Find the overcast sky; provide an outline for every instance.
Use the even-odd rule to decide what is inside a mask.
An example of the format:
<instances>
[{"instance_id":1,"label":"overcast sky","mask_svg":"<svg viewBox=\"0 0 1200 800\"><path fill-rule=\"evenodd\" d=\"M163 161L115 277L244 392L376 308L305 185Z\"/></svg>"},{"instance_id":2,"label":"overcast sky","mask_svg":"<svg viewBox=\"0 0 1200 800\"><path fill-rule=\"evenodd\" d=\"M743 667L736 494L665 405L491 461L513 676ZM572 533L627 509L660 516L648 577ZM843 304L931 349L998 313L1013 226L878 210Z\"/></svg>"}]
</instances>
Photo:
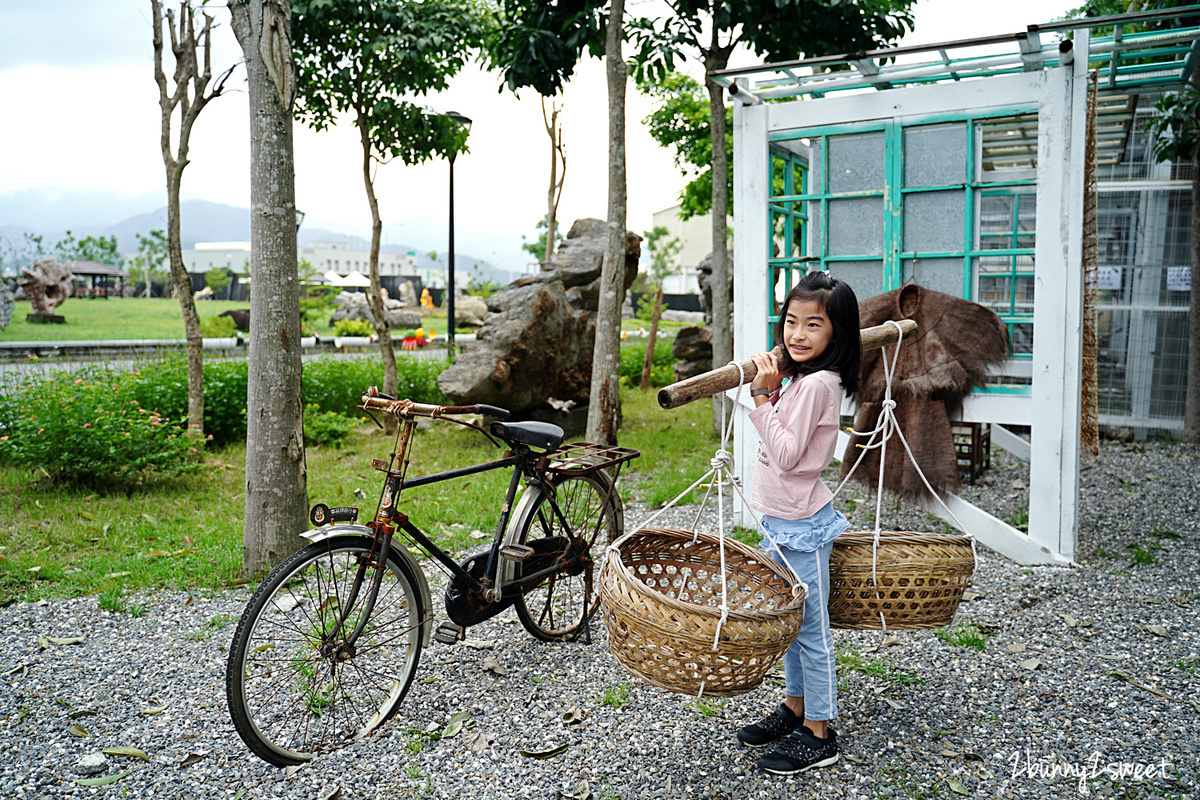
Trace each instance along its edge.
<instances>
[{"instance_id":1,"label":"overcast sky","mask_svg":"<svg viewBox=\"0 0 1200 800\"><path fill-rule=\"evenodd\" d=\"M159 150L159 116L153 72L149 0L0 0L0 105L5 121L0 130L0 196L22 191L107 193L128 198L143 196L145 212L163 203L163 167ZM545 214L549 156L538 95L530 91L517 97L500 88L500 77L471 67L444 93L423 100L430 109L461 112L474 120L467 152L455 161L458 250L516 271L526 266L520 236L533 236L535 223ZM352 124L319 134L297 124L295 129L296 205L307 213L306 224L366 236L370 220L361 179L359 143ZM607 98L602 61L585 61L566 91L562 116L567 157L566 185L558 217L567 224L583 216L606 216ZM249 206L249 147L244 72L239 69L227 85L232 90L205 108L193 133L189 166L183 176L183 195L238 206ZM379 168L376 186L384 222L384 241L445 251L448 169L443 159L416 166L393 163ZM916 30L904 44L926 43L1013 32L1056 18L1079 1L1027 0L987 3L976 0L918 0ZM628 222L633 231L649 229L652 213L674 205L684 183L669 152L657 147L641 125L651 106L631 88L628 96L627 151L629 178ZM211 3L220 26L214 37L214 71L241 59L224 3ZM630 0L628 13L641 14L657 5L649 0ZM29 224L16 217L0 224Z\"/></svg>"}]
</instances>

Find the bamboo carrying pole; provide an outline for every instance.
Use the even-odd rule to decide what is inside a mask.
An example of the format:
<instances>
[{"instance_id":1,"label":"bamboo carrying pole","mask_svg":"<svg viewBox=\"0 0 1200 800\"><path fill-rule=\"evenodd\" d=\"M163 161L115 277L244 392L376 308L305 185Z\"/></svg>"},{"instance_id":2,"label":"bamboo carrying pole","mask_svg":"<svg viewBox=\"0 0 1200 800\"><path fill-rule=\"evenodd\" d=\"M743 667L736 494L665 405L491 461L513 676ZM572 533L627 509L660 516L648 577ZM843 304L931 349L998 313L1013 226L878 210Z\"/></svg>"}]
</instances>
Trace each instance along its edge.
<instances>
[{"instance_id":1,"label":"bamboo carrying pole","mask_svg":"<svg viewBox=\"0 0 1200 800\"><path fill-rule=\"evenodd\" d=\"M698 399L712 396L720 392L735 388L739 385L739 370L731 364L666 386L658 392L658 402L663 409L676 408ZM899 336L894 325L885 324L862 329L860 333L862 350L866 351L897 343ZM747 359L740 364L747 384L757 375L757 369L752 360ZM917 329L917 322L906 319L898 322L905 337L911 336ZM778 358L782 355L781 347L777 346L773 351Z\"/></svg>"}]
</instances>

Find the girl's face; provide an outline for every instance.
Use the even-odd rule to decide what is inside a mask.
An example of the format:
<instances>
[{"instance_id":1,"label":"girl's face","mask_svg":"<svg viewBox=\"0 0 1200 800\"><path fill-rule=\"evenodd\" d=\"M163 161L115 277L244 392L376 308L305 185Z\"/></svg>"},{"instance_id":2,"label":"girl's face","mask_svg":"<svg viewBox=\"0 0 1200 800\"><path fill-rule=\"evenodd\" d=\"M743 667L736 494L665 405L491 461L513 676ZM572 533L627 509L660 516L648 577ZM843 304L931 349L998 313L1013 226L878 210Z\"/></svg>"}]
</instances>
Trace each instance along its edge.
<instances>
[{"instance_id":1,"label":"girl's face","mask_svg":"<svg viewBox=\"0 0 1200 800\"><path fill-rule=\"evenodd\" d=\"M782 344L788 349L791 359L796 363L805 364L812 362L822 354L832 340L833 332L832 324L826 314L815 300L802 301L793 299L789 304L785 312Z\"/></svg>"}]
</instances>

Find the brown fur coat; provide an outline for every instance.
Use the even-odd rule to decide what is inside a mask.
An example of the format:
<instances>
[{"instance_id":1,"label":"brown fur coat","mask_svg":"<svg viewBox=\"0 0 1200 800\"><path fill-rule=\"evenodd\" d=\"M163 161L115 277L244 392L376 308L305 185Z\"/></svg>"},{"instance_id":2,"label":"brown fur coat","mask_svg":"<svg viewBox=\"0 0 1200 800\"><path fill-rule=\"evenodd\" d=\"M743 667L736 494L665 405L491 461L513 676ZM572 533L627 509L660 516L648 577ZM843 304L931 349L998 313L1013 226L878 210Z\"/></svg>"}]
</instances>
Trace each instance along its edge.
<instances>
[{"instance_id":1,"label":"brown fur coat","mask_svg":"<svg viewBox=\"0 0 1200 800\"><path fill-rule=\"evenodd\" d=\"M990 367L1002 362L1008 355L1008 329L993 311L970 301L910 284L896 290L870 298L858 304L862 328L907 318L918 322L918 332L904 338L893 378L892 394L896 418L919 466L936 492L952 492L959 487L957 461L949 420L960 413L963 401L973 388L984 384ZM895 349L890 347L864 353L860 373L862 385L854 397L861 404L854 429L867 432L876 426L885 395L884 356L890 365ZM883 488L907 500L929 496L897 435L888 441ZM870 450L854 473L854 479L874 488L879 474L879 450ZM841 475L847 475L862 451L857 445L866 443L866 437L852 436L843 458Z\"/></svg>"}]
</instances>

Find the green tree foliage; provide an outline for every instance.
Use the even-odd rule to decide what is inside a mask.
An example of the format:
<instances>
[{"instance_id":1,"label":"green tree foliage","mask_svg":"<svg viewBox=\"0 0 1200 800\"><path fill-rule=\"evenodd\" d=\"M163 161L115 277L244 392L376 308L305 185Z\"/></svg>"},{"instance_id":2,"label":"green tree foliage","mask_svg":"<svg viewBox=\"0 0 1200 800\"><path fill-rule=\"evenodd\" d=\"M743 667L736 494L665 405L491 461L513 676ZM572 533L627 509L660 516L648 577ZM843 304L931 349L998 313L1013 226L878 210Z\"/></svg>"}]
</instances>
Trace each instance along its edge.
<instances>
[{"instance_id":1,"label":"green tree foliage","mask_svg":"<svg viewBox=\"0 0 1200 800\"><path fill-rule=\"evenodd\" d=\"M214 296L218 296L230 284L230 275L224 268L216 267L209 270L205 273L205 278L206 286L213 291Z\"/></svg>"},{"instance_id":2,"label":"green tree foliage","mask_svg":"<svg viewBox=\"0 0 1200 800\"><path fill-rule=\"evenodd\" d=\"M541 262L545 256L548 227L547 217L543 216L538 222L536 226L538 237L536 240L530 241L522 234L522 249L531 254L537 261ZM555 244L562 241L563 237L560 230L555 230Z\"/></svg>"},{"instance_id":3,"label":"green tree foliage","mask_svg":"<svg viewBox=\"0 0 1200 800\"><path fill-rule=\"evenodd\" d=\"M55 244L53 253L55 258L63 263L79 260L86 260L108 265L120 269L123 261L118 249L116 236L98 237L88 236L78 240L68 229L64 238Z\"/></svg>"},{"instance_id":4,"label":"green tree foliage","mask_svg":"<svg viewBox=\"0 0 1200 800\"><path fill-rule=\"evenodd\" d=\"M663 226L656 226L650 231L643 233L650 258L649 271L650 279L655 286L660 288L664 279L678 271L678 263L677 258L683 247L682 242L676 237L671 237L667 228Z\"/></svg>"},{"instance_id":5,"label":"green tree foliage","mask_svg":"<svg viewBox=\"0 0 1200 800\"><path fill-rule=\"evenodd\" d=\"M685 219L708 213L712 205L712 152L709 99L704 88L694 78L678 72L668 72L656 78L654 73L643 73L639 88L655 102L655 110L643 120L652 136L658 144L673 151L675 162L681 173L691 179L680 194L681 217ZM726 151L730 166L727 192L731 194L733 174L732 145L732 109L726 109Z\"/></svg>"},{"instance_id":6,"label":"green tree foliage","mask_svg":"<svg viewBox=\"0 0 1200 800\"><path fill-rule=\"evenodd\" d=\"M168 243L165 231L161 229L152 229L145 235L137 233L138 245L137 252L126 265L131 273L131 280L143 282L145 288L145 296L150 297L154 284L164 284L170 281Z\"/></svg>"},{"instance_id":7,"label":"green tree foliage","mask_svg":"<svg viewBox=\"0 0 1200 800\"><path fill-rule=\"evenodd\" d=\"M385 373L383 392L394 395L398 379L380 291L378 257L383 226L373 184L375 165L397 157L410 166L438 156L451 158L465 148L467 130L451 117L419 106L409 98L445 90L483 38L484 24L471 0L425 0L421 3L387 0L366 4L353 0L293 0L292 40L297 69L297 115L316 130L327 130L341 113L352 115L360 136L364 185L372 217L372 236L369 260L370 291L368 297L380 341Z\"/></svg>"},{"instance_id":8,"label":"green tree foliage","mask_svg":"<svg viewBox=\"0 0 1200 800\"><path fill-rule=\"evenodd\" d=\"M513 92L525 87L532 88L545 98L559 93L586 50L594 57L604 55L603 10L605 3L592 0L503 0L484 43L485 56L490 67L502 72L506 86Z\"/></svg>"}]
</instances>

